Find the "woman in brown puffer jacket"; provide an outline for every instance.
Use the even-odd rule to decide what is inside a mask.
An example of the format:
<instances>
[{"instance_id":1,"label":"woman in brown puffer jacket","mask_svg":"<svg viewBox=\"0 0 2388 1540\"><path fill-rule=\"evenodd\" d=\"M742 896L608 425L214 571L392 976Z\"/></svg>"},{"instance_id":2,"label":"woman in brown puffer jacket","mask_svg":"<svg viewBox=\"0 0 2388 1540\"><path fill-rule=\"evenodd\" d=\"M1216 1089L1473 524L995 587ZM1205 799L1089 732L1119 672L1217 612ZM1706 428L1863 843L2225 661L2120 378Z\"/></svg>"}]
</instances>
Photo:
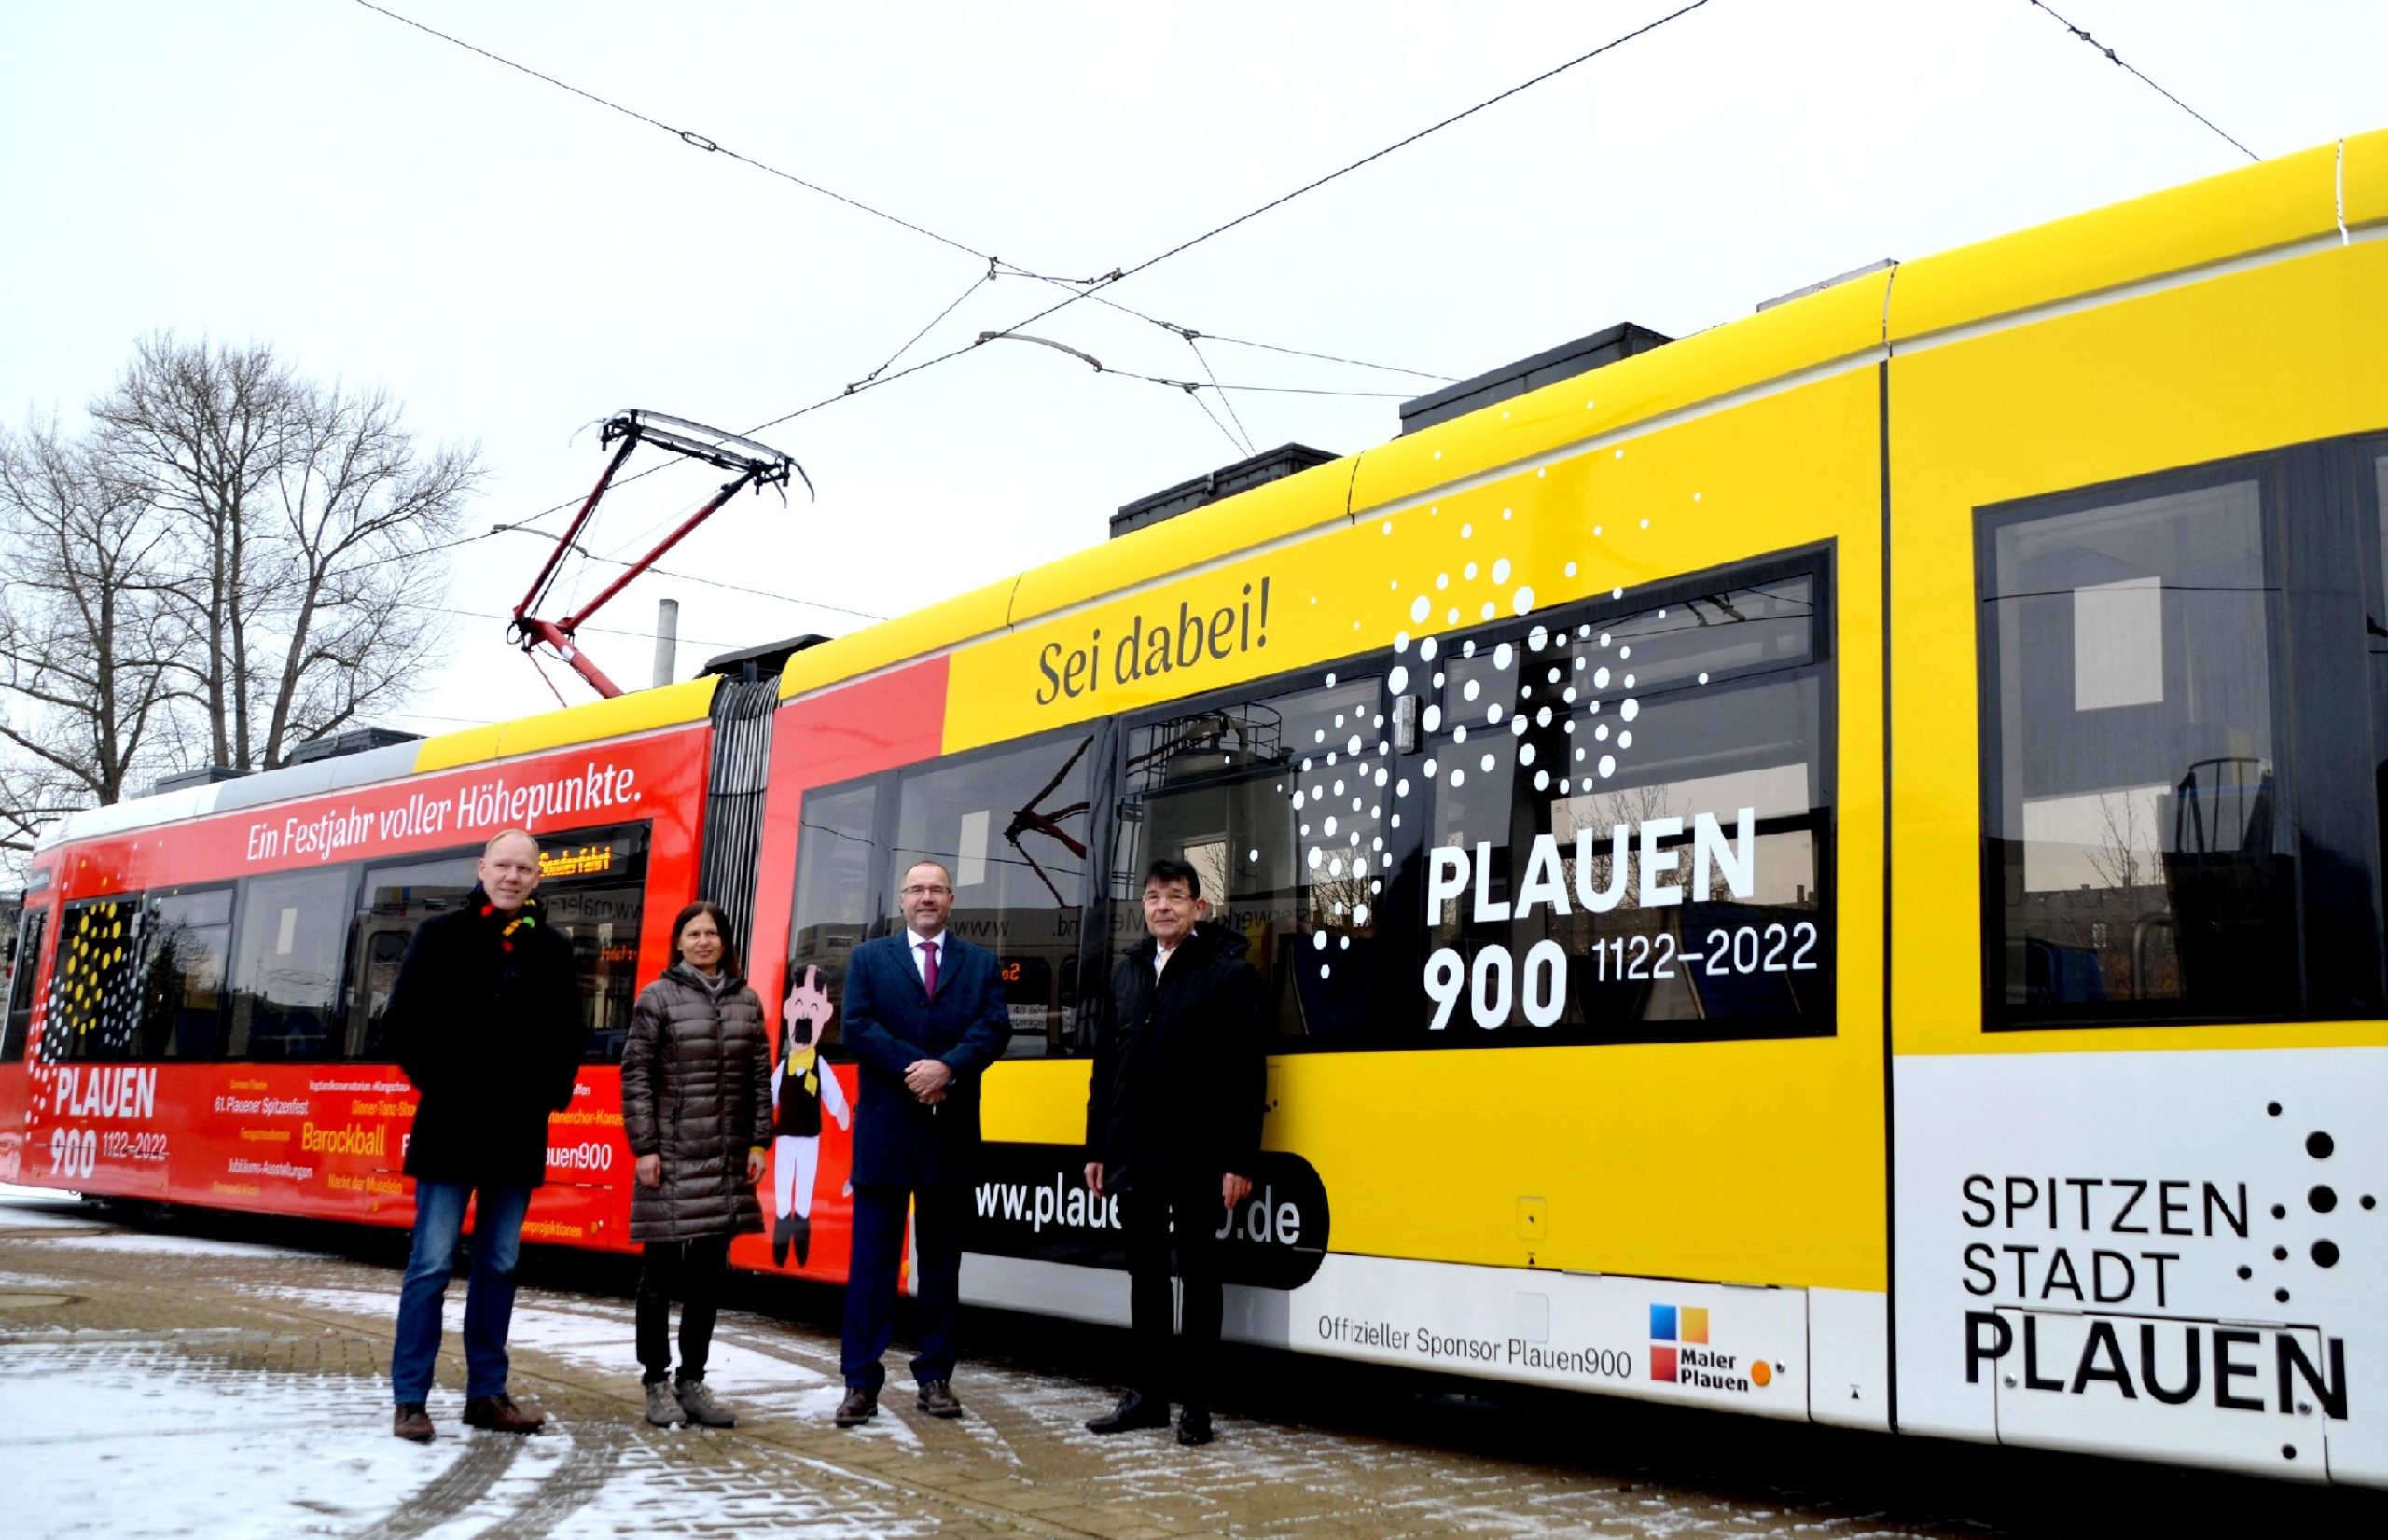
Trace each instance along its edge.
<instances>
[{"instance_id":1,"label":"woman in brown puffer jacket","mask_svg":"<svg viewBox=\"0 0 2388 1540\"><path fill-rule=\"evenodd\" d=\"M637 998L620 1071L625 1134L636 1162L629 1236L645 1246L636 1298L636 1339L650 1423L734 1427L736 1419L707 1390L703 1379L731 1237L763 1228L757 1190L771 1134L770 1052L759 1000L740 976L721 909L701 899L685 908L673 922L674 964ZM682 1300L679 1372L670 1380L669 1302L675 1294Z\"/></svg>"}]
</instances>

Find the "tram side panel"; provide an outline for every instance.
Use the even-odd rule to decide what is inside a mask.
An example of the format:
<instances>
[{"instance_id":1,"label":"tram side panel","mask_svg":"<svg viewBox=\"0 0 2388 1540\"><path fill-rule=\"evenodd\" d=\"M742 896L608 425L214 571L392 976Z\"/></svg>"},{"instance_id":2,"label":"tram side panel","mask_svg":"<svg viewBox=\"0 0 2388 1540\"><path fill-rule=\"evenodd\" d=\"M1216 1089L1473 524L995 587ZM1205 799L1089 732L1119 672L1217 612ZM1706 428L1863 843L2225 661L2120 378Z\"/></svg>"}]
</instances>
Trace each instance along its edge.
<instances>
[{"instance_id":1,"label":"tram side panel","mask_svg":"<svg viewBox=\"0 0 2388 1540\"><path fill-rule=\"evenodd\" d=\"M1467 437L1586 405L1580 382L1398 449L1409 468L1358 479L1368 510L1344 522L1340 474L1320 534L1077 606L953 653L940 686L941 757L833 778L808 795L794 877L800 938L809 869L821 850L867 851L881 883L919 853L956 867L959 914L990 915L1007 966L1051 966L1047 910L1088 916L1077 1011L1137 934L1136 874L1156 854L1191 859L1263 974L1278 1032L1259 1193L1225 1223L1239 1276L1229 1329L1245 1340L1434 1369L1881 1427L1888 1422L1880 884L1880 458L1877 372L1864 362L1644 434L1621 434L1443 493L1429 455L1491 452ZM1083 1034L1037 989L1011 1058L990 1073L990 1158L964 1280L974 1299L1103 1319L1125 1318L1115 1216L1077 1179L1086 1081ZM1401 699L1423 707L1417 748L1392 746ZM1641 388L1697 392L1649 364ZM1664 367L1698 373L1708 362L1696 346ZM1048 824L1089 846L1075 862Z\"/></svg>"},{"instance_id":2,"label":"tram side panel","mask_svg":"<svg viewBox=\"0 0 2388 1540\"><path fill-rule=\"evenodd\" d=\"M411 1188L400 1173L415 1091L387 1056L379 1016L406 942L422 920L463 897L479 845L499 827L526 825L541 842L547 919L574 939L592 1040L571 1106L551 1119L548 1181L535 1200L525 1235L550 1243L624 1246L631 1164L622 1139L618 1063L632 997L665 964L671 918L692 893L708 729L699 727L434 774L76 842L40 857L57 890L49 967L30 1005L23 1180L100 1195L394 1225L411 1223Z\"/></svg>"},{"instance_id":3,"label":"tram side panel","mask_svg":"<svg viewBox=\"0 0 2388 1540\"><path fill-rule=\"evenodd\" d=\"M1897 1373L1903 1429L2222 1465L2297 1478L2388 1483L2388 1128L2381 896L2381 498L2388 460L2388 243L2328 234L2265 257L1964 334L1903 342L1889 372L1893 498ZM1919 263L1909 304L1933 298L1934 271Z\"/></svg>"},{"instance_id":4,"label":"tram side panel","mask_svg":"<svg viewBox=\"0 0 2388 1540\"><path fill-rule=\"evenodd\" d=\"M764 1002L782 1102L802 1109L787 1136L774 1138L761 1191L766 1230L733 1242L730 1260L743 1269L842 1283L850 1259L852 1132L835 1115L840 1100L850 1118L858 1100L857 1067L847 1053L841 1011L843 958L894 911L892 865L900 855L883 840L871 812L872 791L838 797L826 789L845 782L868 787L893 767L934 757L939 748L945 663L935 659L784 704L774 726L747 977ZM825 864L810 872L811 903L798 903L799 859ZM812 1047L790 1043L789 1023L801 1020ZM825 1095L822 1082L832 1075L841 1095Z\"/></svg>"}]
</instances>

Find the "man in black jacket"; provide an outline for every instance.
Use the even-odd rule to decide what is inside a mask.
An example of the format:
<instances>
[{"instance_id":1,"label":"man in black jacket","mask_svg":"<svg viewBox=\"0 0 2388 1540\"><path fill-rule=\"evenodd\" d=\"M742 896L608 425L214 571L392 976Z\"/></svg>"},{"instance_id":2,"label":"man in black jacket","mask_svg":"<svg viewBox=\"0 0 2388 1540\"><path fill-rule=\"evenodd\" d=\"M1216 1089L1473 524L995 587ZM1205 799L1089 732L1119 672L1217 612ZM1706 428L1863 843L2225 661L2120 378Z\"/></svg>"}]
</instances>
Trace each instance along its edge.
<instances>
[{"instance_id":1,"label":"man in black jacket","mask_svg":"<svg viewBox=\"0 0 2388 1540\"><path fill-rule=\"evenodd\" d=\"M548 1114L569 1106L586 1039L571 942L548 925L534 895L540 877L539 847L523 829L507 829L490 840L477 867L478 884L462 909L426 921L401 963L383 1018L398 1063L418 1092L417 1110L405 1149L404 1172L416 1179L416 1213L410 1257L402 1281L392 1367L396 1436L423 1443L435 1436L425 1407L441 1337L441 1303L453 1264L468 1198L475 1209L471 1270L464 1324L467 1380L464 1421L470 1426L511 1433L532 1433L545 1419L517 1408L507 1393L508 1332L521 1228L531 1193L546 1179Z\"/></svg>"},{"instance_id":2,"label":"man in black jacket","mask_svg":"<svg viewBox=\"0 0 2388 1540\"><path fill-rule=\"evenodd\" d=\"M1165 859L1151 864L1143 892L1143 912L1150 936L1121 957L1113 975L1114 1018L1098 1040L1088 1101L1086 1180L1096 1194L1118 1193L1130 1265L1134 1379L1115 1411L1086 1424L1097 1434L1168 1426L1171 1383L1184 1405L1176 1438L1187 1446L1210 1442L1209 1391L1223 1312L1217 1235L1225 1216L1248 1196L1260 1142L1266 1078L1257 982L1243 936L1208 922L1196 870L1185 863ZM1183 1325L1172 1375L1173 1317L1170 1258L1173 1228L1183 1292Z\"/></svg>"}]
</instances>

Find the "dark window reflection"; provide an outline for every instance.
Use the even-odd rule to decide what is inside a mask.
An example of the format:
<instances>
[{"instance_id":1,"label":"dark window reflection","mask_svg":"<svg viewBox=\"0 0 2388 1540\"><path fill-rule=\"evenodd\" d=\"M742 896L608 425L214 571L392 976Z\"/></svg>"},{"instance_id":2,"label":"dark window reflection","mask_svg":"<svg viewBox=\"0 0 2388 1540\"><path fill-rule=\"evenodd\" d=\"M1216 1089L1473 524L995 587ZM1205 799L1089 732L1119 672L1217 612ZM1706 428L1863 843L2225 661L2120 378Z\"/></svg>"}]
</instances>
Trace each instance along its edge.
<instances>
[{"instance_id":1,"label":"dark window reflection","mask_svg":"<svg viewBox=\"0 0 2388 1540\"><path fill-rule=\"evenodd\" d=\"M8 988L5 1029L0 1029L0 1063L17 1063L24 1055L33 1010L35 989L47 932L49 910L44 908L26 912L17 931Z\"/></svg>"},{"instance_id":2,"label":"dark window reflection","mask_svg":"<svg viewBox=\"0 0 2388 1540\"><path fill-rule=\"evenodd\" d=\"M64 905L40 1049L45 1061L124 1061L138 1058L140 901L135 896L120 896Z\"/></svg>"},{"instance_id":3,"label":"dark window reflection","mask_svg":"<svg viewBox=\"0 0 2388 1540\"><path fill-rule=\"evenodd\" d=\"M876 889L882 866L875 840L877 784L868 782L841 788L806 791L801 805L796 886L785 990L796 991L804 985L807 968L818 969L813 985L832 1002L840 1001L847 960L854 947L869 936L880 908ZM833 1016L827 1023L814 1023L819 1042L831 1047L842 1040L842 1020Z\"/></svg>"},{"instance_id":4,"label":"dark window reflection","mask_svg":"<svg viewBox=\"0 0 2388 1540\"><path fill-rule=\"evenodd\" d=\"M1984 617L1986 833L1992 874L1994 1016L2012 1022L2282 1015L2298 1011L2297 865L2275 725L2279 609L2268 569L2261 489L2252 478L2180 493L1993 523L1986 548Z\"/></svg>"},{"instance_id":5,"label":"dark window reflection","mask_svg":"<svg viewBox=\"0 0 2388 1540\"><path fill-rule=\"evenodd\" d=\"M1832 1031L1831 909L1825 896L1830 806L1825 770L1826 668L1816 660L1818 575L1808 573L1673 602L1622 617L1479 633L1409 666L1437 705L1425 715L1429 787L1425 981L1432 1034L1548 1033L1568 1041L1821 1033Z\"/></svg>"},{"instance_id":6,"label":"dark window reflection","mask_svg":"<svg viewBox=\"0 0 2388 1540\"><path fill-rule=\"evenodd\" d=\"M895 843L884 870L891 895L905 868L921 859L940 862L953 874L951 933L997 955L1014 1031L1007 1053L1016 1056L1064 1052L1078 993L1077 963L1087 893L1086 866L1090 823L1088 791L1093 737L1090 734L1059 737L901 772L896 788Z\"/></svg>"},{"instance_id":7,"label":"dark window reflection","mask_svg":"<svg viewBox=\"0 0 2388 1540\"><path fill-rule=\"evenodd\" d=\"M349 1032L347 1057L376 1061L390 1057L383 1018L399 965L416 931L430 918L463 905L476 881L476 855L459 853L367 869L359 897L354 1007Z\"/></svg>"},{"instance_id":8,"label":"dark window reflection","mask_svg":"<svg viewBox=\"0 0 2388 1540\"><path fill-rule=\"evenodd\" d=\"M1196 867L1213 921L1241 935L1263 984L1275 1031L1284 1035L1351 1041L1383 1012L1377 917L1391 858L1372 811L1385 811L1393 763L1385 728L1381 678L1331 678L1324 687L1218 705L1130 732L1123 825L1112 888L1113 953L1143 938L1140 901L1145 868L1156 858L1177 858Z\"/></svg>"},{"instance_id":9,"label":"dark window reflection","mask_svg":"<svg viewBox=\"0 0 2388 1540\"><path fill-rule=\"evenodd\" d=\"M349 914L349 868L251 877L242 883L240 921L231 970L231 1021L229 1054L236 1060L307 1061L332 1058L344 1043L344 1030L336 1034L333 1023L340 983Z\"/></svg>"},{"instance_id":10,"label":"dark window reflection","mask_svg":"<svg viewBox=\"0 0 2388 1540\"><path fill-rule=\"evenodd\" d=\"M226 1025L225 978L230 947L234 891L228 887L206 890L166 890L146 896L141 1058L162 1060L205 1060L223 1052Z\"/></svg>"},{"instance_id":11,"label":"dark window reflection","mask_svg":"<svg viewBox=\"0 0 2388 1540\"><path fill-rule=\"evenodd\" d=\"M618 1063L627 1042L631 1013L639 986L638 970L648 843L648 826L635 825L539 837L542 877L538 893L548 922L571 940L586 1037L585 1059L591 1063ZM669 960L659 960L658 974Z\"/></svg>"}]
</instances>

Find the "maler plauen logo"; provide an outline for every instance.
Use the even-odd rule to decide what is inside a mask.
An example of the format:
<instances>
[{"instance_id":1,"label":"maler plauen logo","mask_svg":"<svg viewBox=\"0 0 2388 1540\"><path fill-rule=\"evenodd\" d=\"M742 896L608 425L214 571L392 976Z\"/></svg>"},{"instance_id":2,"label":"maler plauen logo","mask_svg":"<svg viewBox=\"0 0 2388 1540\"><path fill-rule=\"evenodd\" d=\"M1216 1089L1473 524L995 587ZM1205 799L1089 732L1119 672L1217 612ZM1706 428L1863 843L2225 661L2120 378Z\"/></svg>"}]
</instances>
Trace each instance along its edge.
<instances>
[{"instance_id":1,"label":"maler plauen logo","mask_svg":"<svg viewBox=\"0 0 2388 1540\"><path fill-rule=\"evenodd\" d=\"M1650 1374L1653 1380L1709 1389L1743 1391L1768 1385L1773 1377L1772 1366L1760 1358L1742 1367L1738 1355L1718 1353L1710 1348L1709 1308L1651 1303L1649 1310Z\"/></svg>"}]
</instances>

